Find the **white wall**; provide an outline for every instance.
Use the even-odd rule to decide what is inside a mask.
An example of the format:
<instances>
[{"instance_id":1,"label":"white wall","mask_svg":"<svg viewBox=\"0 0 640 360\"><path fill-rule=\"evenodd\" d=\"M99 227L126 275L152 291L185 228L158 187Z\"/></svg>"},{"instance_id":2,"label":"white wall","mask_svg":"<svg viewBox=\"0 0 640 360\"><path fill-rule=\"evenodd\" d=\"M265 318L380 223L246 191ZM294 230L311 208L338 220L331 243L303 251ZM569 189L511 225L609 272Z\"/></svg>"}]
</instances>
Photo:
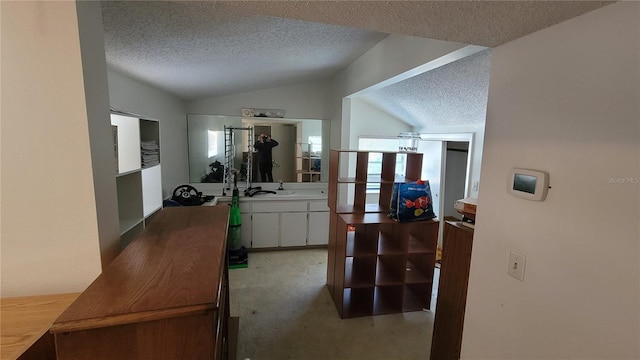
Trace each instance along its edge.
<instances>
[{"instance_id":1,"label":"white wall","mask_svg":"<svg viewBox=\"0 0 640 360\"><path fill-rule=\"evenodd\" d=\"M1 115L2 121L2 212L1 247L2 297L82 291L100 272L100 253L87 114L75 2L12 2L0 1L2 30L2 81L1 85L2 99Z\"/></svg>"},{"instance_id":2,"label":"white wall","mask_svg":"<svg viewBox=\"0 0 640 360\"><path fill-rule=\"evenodd\" d=\"M432 61L464 47L464 44L403 35L397 35L391 34L357 59L337 76L339 89L335 94L342 97L354 94L363 90L396 82L419 73L412 70L421 68Z\"/></svg>"},{"instance_id":3,"label":"white wall","mask_svg":"<svg viewBox=\"0 0 640 360\"><path fill-rule=\"evenodd\" d=\"M328 81L313 82L259 90L237 94L193 101L187 104L187 113L192 114L241 116L241 108L276 109L284 109L284 117L294 119L329 119L331 114L327 111Z\"/></svg>"},{"instance_id":4,"label":"white wall","mask_svg":"<svg viewBox=\"0 0 640 360\"><path fill-rule=\"evenodd\" d=\"M162 185L164 198L170 197L173 191L177 186L188 183L188 155L186 109L183 102L173 96L130 78L110 68L107 72L111 107L121 111L136 114L151 119L160 121L160 154L162 166Z\"/></svg>"},{"instance_id":5,"label":"white wall","mask_svg":"<svg viewBox=\"0 0 640 360\"><path fill-rule=\"evenodd\" d=\"M96 202L101 259L103 269L120 253L120 229L118 215L118 208L116 180L114 176L115 160L112 154L113 148L113 141L109 110L109 100L104 41L100 3L88 1L76 2L77 9L86 102L91 150L94 190Z\"/></svg>"},{"instance_id":6,"label":"white wall","mask_svg":"<svg viewBox=\"0 0 640 360\"><path fill-rule=\"evenodd\" d=\"M351 99L350 114L349 144L351 149L358 149L359 139L360 136L366 136L395 137L401 132L407 132L412 131L412 127L404 122L379 109L367 102L357 98Z\"/></svg>"},{"instance_id":7,"label":"white wall","mask_svg":"<svg viewBox=\"0 0 640 360\"><path fill-rule=\"evenodd\" d=\"M639 254L640 180L640 82L640 2L623 2L608 6L498 47L493 51L483 163L461 358L472 359L640 359L640 287ZM506 173L513 167L525 167L549 171L551 188L545 202L532 202L510 196L506 191ZM515 249L527 256L523 283L507 275L507 263L510 249Z\"/></svg>"}]
</instances>

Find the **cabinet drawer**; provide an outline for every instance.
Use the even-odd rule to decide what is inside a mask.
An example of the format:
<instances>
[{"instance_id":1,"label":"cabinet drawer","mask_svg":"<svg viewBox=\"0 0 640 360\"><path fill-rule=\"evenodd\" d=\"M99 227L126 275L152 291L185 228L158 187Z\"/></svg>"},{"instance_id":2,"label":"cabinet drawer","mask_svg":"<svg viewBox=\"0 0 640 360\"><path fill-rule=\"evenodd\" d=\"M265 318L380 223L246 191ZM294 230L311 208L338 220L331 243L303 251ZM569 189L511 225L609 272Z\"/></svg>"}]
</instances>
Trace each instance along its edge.
<instances>
[{"instance_id":1,"label":"cabinet drawer","mask_svg":"<svg viewBox=\"0 0 640 360\"><path fill-rule=\"evenodd\" d=\"M329 208L326 200L321 200L323 201L310 201L309 204L309 211L329 211Z\"/></svg>"},{"instance_id":2,"label":"cabinet drawer","mask_svg":"<svg viewBox=\"0 0 640 360\"><path fill-rule=\"evenodd\" d=\"M307 212L307 201L261 201L259 202L253 202L253 213L260 212Z\"/></svg>"}]
</instances>

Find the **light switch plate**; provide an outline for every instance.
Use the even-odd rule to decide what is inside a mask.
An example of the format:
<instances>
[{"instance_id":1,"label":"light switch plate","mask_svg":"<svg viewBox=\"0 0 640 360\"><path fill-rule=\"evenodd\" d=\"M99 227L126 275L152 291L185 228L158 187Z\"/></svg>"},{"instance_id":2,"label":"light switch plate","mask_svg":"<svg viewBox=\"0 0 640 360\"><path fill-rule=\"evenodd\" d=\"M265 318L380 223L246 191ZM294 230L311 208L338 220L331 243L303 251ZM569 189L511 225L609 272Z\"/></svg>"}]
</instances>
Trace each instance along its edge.
<instances>
[{"instance_id":1,"label":"light switch plate","mask_svg":"<svg viewBox=\"0 0 640 360\"><path fill-rule=\"evenodd\" d=\"M511 250L509 258L508 273L511 276L521 281L524 281L524 274L526 259L524 255L516 251Z\"/></svg>"}]
</instances>

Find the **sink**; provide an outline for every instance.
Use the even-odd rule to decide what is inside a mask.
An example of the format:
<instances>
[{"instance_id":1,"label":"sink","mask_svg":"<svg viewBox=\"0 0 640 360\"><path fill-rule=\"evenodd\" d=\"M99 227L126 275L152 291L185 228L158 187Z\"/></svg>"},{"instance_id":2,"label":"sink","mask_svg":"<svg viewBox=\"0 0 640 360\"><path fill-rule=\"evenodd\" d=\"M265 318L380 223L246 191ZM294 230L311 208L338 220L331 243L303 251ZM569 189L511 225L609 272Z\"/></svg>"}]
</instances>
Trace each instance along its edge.
<instances>
[{"instance_id":1,"label":"sink","mask_svg":"<svg viewBox=\"0 0 640 360\"><path fill-rule=\"evenodd\" d=\"M294 195L296 192L292 190L276 190L276 194L273 195L276 196L283 196Z\"/></svg>"}]
</instances>

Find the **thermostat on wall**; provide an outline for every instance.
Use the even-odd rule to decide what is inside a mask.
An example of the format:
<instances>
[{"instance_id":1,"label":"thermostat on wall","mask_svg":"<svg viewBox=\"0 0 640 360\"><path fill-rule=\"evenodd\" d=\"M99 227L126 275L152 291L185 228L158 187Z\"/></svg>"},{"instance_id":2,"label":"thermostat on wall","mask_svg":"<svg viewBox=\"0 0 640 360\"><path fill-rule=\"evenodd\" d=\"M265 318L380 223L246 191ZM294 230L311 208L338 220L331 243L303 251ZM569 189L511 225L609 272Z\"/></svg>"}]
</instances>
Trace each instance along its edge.
<instances>
[{"instance_id":1,"label":"thermostat on wall","mask_svg":"<svg viewBox=\"0 0 640 360\"><path fill-rule=\"evenodd\" d=\"M549 186L549 177L548 173L541 171L517 168L514 168L510 170L507 183L507 190L512 195L529 200L537 201L541 201L545 200Z\"/></svg>"}]
</instances>

